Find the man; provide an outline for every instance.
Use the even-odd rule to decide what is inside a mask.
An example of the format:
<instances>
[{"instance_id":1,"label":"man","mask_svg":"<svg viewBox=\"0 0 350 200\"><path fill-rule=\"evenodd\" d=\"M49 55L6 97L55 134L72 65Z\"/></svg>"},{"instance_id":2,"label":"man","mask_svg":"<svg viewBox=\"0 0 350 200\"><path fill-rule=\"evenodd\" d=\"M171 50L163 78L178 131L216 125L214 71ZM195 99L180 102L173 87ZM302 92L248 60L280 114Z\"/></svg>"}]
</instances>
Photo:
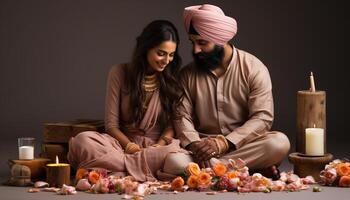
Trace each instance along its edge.
<instances>
[{"instance_id":1,"label":"man","mask_svg":"<svg viewBox=\"0 0 350 200\"><path fill-rule=\"evenodd\" d=\"M193 46L193 53L194 61L185 67L182 73L182 82L185 90L185 94L180 109L182 117L174 122L176 131L183 147L192 152L194 160L204 167L210 166L210 158L216 158L225 163L230 159L242 158L251 170L259 172L268 177L275 179L279 179L279 172L277 167L289 151L290 145L288 138L282 133L270 130L274 118L272 88L269 72L262 62L252 55L236 48L228 42L234 37L237 31L237 25L235 19L225 16L224 12L216 6L206 4L184 8L184 21L185 27Z\"/></svg>"}]
</instances>

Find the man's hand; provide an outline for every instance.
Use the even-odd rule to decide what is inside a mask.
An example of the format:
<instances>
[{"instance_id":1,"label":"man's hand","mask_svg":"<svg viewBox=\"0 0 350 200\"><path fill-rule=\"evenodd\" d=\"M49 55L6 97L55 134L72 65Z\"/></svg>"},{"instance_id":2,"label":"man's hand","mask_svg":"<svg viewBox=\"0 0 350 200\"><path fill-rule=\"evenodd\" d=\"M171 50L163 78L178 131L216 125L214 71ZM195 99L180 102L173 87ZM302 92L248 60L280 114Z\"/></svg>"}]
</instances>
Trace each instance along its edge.
<instances>
[{"instance_id":1,"label":"man's hand","mask_svg":"<svg viewBox=\"0 0 350 200\"><path fill-rule=\"evenodd\" d=\"M196 162L202 165L200 166L202 167L207 167L208 161L209 159L218 155L218 149L216 144L215 139L211 138L205 138L200 141L197 141L190 144L188 148L193 154L193 156Z\"/></svg>"},{"instance_id":2,"label":"man's hand","mask_svg":"<svg viewBox=\"0 0 350 200\"><path fill-rule=\"evenodd\" d=\"M201 141L196 141L191 143L191 144L188 145L187 149L192 152L194 157L198 156L196 155L199 150L205 145L203 142L203 140L199 140Z\"/></svg>"}]
</instances>

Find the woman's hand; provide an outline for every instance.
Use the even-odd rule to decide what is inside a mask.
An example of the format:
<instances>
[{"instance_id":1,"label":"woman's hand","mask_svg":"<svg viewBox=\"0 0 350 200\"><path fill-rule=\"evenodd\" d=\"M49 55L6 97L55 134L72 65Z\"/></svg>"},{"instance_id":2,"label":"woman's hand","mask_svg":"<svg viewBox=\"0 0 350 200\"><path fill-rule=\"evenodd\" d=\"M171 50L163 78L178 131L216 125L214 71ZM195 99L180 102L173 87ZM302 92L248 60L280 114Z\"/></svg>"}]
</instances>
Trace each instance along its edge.
<instances>
[{"instance_id":1,"label":"woman's hand","mask_svg":"<svg viewBox=\"0 0 350 200\"><path fill-rule=\"evenodd\" d=\"M165 146L163 145L156 143L152 145L152 147L156 147Z\"/></svg>"},{"instance_id":2,"label":"woman's hand","mask_svg":"<svg viewBox=\"0 0 350 200\"><path fill-rule=\"evenodd\" d=\"M130 142L126 145L125 149L125 153L129 154L133 154L139 151L141 151L141 147L135 143L131 142Z\"/></svg>"}]
</instances>

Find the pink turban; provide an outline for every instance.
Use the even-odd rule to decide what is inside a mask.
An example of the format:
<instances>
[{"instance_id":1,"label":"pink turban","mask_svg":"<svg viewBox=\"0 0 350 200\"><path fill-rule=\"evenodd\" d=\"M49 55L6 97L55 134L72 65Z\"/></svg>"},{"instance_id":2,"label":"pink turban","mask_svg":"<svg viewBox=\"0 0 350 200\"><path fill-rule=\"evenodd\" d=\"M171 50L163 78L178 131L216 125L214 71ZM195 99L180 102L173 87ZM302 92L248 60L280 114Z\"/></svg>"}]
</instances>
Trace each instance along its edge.
<instances>
[{"instance_id":1,"label":"pink turban","mask_svg":"<svg viewBox=\"0 0 350 200\"><path fill-rule=\"evenodd\" d=\"M237 31L237 24L236 20L230 17L226 16L222 10L218 7L213 5L207 4L202 5L198 5L194 6L186 7L183 14L184 22L187 33L188 33L190 28L190 23L201 37L218 45L222 46L234 37Z\"/></svg>"}]
</instances>

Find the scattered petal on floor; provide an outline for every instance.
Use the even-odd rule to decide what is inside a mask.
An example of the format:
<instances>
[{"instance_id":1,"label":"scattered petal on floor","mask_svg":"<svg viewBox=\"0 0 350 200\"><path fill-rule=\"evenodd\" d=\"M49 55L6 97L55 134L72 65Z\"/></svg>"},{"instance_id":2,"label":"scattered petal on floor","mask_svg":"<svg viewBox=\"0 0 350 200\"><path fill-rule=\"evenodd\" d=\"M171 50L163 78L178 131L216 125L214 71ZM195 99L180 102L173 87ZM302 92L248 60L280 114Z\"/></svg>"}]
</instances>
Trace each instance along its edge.
<instances>
[{"instance_id":1,"label":"scattered petal on floor","mask_svg":"<svg viewBox=\"0 0 350 200\"><path fill-rule=\"evenodd\" d=\"M40 192L40 189L36 188L31 188L27 191L30 193L35 193Z\"/></svg>"}]
</instances>

